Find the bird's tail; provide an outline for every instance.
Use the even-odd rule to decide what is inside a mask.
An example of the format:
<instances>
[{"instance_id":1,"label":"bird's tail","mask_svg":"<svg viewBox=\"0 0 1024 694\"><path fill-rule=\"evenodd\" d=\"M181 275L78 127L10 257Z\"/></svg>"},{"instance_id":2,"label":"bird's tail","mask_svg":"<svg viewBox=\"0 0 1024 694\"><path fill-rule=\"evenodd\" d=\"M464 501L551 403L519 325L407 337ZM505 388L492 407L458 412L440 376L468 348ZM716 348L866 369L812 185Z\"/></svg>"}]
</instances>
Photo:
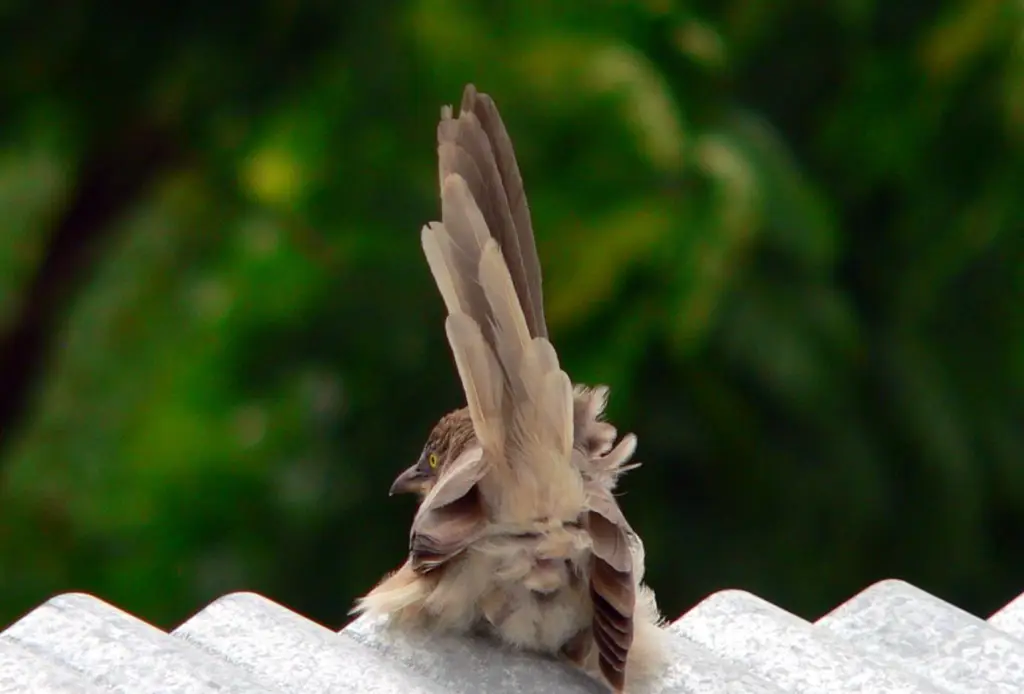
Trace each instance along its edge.
<instances>
[{"instance_id":1,"label":"bird's tail","mask_svg":"<svg viewBox=\"0 0 1024 694\"><path fill-rule=\"evenodd\" d=\"M542 274L522 179L511 140L493 100L470 84L465 87L458 117L454 116L450 106L444 107L437 130L439 179L442 190L448 175L457 174L465 180L471 195L478 205L488 230L498 243L507 266L531 337L547 337L542 291Z\"/></svg>"},{"instance_id":2,"label":"bird's tail","mask_svg":"<svg viewBox=\"0 0 1024 694\"><path fill-rule=\"evenodd\" d=\"M503 127L489 99L468 87L459 119L444 112L438 131L441 180L442 221L423 228L423 249L449 312L446 328L478 439L494 460L507 462L511 469L534 467L543 475L543 468L567 466L573 446L573 388L546 336L541 305L539 267L533 256L536 251L517 167ZM508 147L494 147L476 112L483 113L498 142ZM500 172L494 150L504 152L505 170ZM512 256L514 271L505 252Z\"/></svg>"},{"instance_id":3,"label":"bird's tail","mask_svg":"<svg viewBox=\"0 0 1024 694\"><path fill-rule=\"evenodd\" d=\"M556 351L545 337L532 337L508 267L498 243L493 237L465 180L458 174L450 174L442 184L442 222L425 226L421 235L425 254L448 310L447 332L478 440L496 461L507 461L511 467L534 466L547 467L569 462L573 439L573 393L570 379L560 367Z\"/></svg>"}]
</instances>

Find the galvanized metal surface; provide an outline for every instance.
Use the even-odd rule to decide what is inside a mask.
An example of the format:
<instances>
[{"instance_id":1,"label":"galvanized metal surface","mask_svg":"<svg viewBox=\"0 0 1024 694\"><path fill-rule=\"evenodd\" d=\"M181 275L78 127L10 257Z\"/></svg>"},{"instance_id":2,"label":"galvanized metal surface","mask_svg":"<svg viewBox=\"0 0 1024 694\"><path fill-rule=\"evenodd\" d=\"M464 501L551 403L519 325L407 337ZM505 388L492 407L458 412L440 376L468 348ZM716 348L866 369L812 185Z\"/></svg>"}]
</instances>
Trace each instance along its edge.
<instances>
[{"instance_id":1,"label":"galvanized metal surface","mask_svg":"<svg viewBox=\"0 0 1024 694\"><path fill-rule=\"evenodd\" d=\"M399 634L369 619L358 619L338 634L262 597L238 592L219 599L168 634L90 595L72 594L57 596L0 632L0 694L199 693L301 693L356 692L409 694L547 692L554 694L582 694L605 691L601 685L557 661L507 650L479 639ZM744 591L721 591L704 600L670 626L672 663L661 678L644 689L655 694L681 693L776 694L790 693L1019 694L1024 691L1024 594L984 621L899 580L878 582L813 624Z\"/></svg>"}]
</instances>

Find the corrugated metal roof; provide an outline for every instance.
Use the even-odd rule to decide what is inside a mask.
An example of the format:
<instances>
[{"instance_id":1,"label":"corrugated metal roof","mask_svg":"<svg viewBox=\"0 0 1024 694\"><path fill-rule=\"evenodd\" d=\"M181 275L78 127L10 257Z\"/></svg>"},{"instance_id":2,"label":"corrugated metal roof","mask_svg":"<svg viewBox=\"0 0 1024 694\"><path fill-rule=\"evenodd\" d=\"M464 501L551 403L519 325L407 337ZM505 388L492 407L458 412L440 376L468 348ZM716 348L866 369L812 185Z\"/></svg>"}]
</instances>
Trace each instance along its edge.
<instances>
[{"instance_id":1,"label":"corrugated metal roof","mask_svg":"<svg viewBox=\"0 0 1024 694\"><path fill-rule=\"evenodd\" d=\"M0 633L0 693L187 693L351 692L415 694L545 692L568 694L605 691L598 683L555 661L502 649L477 639L399 635L364 617L336 633L256 594L235 592L216 601L168 634L90 595L66 594L53 598ZM902 581L890 580L873 585L813 624L744 591L716 592L668 627L673 634L673 665L650 692L769 694L806 692L1014 694L1024 693L1024 594L985 622Z\"/></svg>"}]
</instances>

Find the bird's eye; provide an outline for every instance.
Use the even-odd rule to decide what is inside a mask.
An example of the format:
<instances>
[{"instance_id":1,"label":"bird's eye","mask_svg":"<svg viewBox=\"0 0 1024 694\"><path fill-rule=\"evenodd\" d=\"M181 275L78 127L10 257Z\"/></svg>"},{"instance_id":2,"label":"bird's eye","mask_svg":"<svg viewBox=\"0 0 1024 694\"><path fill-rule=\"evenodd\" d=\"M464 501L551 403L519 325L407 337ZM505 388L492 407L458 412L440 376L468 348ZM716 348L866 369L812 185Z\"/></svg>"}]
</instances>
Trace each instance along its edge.
<instances>
[{"instance_id":1,"label":"bird's eye","mask_svg":"<svg viewBox=\"0 0 1024 694\"><path fill-rule=\"evenodd\" d=\"M431 453L428 457L428 463L431 469L435 469L437 466L439 461L438 457L435 453Z\"/></svg>"}]
</instances>

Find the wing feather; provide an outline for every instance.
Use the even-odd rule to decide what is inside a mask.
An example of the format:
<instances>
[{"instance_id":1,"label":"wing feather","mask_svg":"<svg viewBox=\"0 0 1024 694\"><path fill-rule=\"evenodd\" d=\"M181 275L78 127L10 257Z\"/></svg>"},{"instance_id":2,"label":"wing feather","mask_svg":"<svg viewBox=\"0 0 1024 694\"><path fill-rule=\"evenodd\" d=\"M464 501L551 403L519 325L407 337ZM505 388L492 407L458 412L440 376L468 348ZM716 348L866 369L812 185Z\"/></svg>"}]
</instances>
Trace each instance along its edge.
<instances>
[{"instance_id":1,"label":"wing feather","mask_svg":"<svg viewBox=\"0 0 1024 694\"><path fill-rule=\"evenodd\" d=\"M487 463L482 449L478 446L473 446L463 453L450 464L419 508L413 522L410 534L410 561L413 569L419 573L427 573L441 566L460 554L484 532L488 521L487 513L476 485L486 473Z\"/></svg>"},{"instance_id":2,"label":"wing feather","mask_svg":"<svg viewBox=\"0 0 1024 694\"><path fill-rule=\"evenodd\" d=\"M597 647L600 670L612 686L619 690L624 686L626 661L633 636L633 620L636 598L636 588L630 538L632 531L610 492L594 483L589 490L587 523L593 544L590 575L590 588L594 611L592 626Z\"/></svg>"}]
</instances>

